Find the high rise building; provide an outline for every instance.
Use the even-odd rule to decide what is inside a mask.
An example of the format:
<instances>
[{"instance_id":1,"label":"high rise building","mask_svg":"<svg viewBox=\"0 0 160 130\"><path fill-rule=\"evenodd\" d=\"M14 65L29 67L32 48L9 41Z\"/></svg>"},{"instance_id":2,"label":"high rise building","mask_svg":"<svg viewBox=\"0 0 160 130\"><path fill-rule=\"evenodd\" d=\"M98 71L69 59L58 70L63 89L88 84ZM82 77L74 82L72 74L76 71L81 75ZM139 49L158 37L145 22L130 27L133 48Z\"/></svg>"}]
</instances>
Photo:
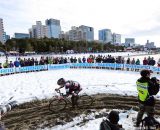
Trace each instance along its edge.
<instances>
[{"instance_id":1,"label":"high rise building","mask_svg":"<svg viewBox=\"0 0 160 130\"><path fill-rule=\"evenodd\" d=\"M4 44L6 42L6 38L5 35L6 37L4 30L3 23L3 19L0 18L0 42L2 42Z\"/></svg>"},{"instance_id":2,"label":"high rise building","mask_svg":"<svg viewBox=\"0 0 160 130\"><path fill-rule=\"evenodd\" d=\"M103 30L99 30L99 40L104 43L108 43L111 42L112 44L112 34L110 29L101 29Z\"/></svg>"},{"instance_id":3,"label":"high rise building","mask_svg":"<svg viewBox=\"0 0 160 130\"><path fill-rule=\"evenodd\" d=\"M5 37L5 41L9 40L10 39L10 35L7 35L5 31L4 33Z\"/></svg>"},{"instance_id":4,"label":"high rise building","mask_svg":"<svg viewBox=\"0 0 160 130\"><path fill-rule=\"evenodd\" d=\"M48 28L48 37L51 38L51 37L55 38L59 38L61 31L60 20L52 19L47 19L45 22L45 23Z\"/></svg>"},{"instance_id":5,"label":"high rise building","mask_svg":"<svg viewBox=\"0 0 160 130\"><path fill-rule=\"evenodd\" d=\"M83 33L82 38L82 39L88 41L94 41L94 31L93 27L85 26L86 25L82 25L78 27L82 30Z\"/></svg>"},{"instance_id":6,"label":"high rise building","mask_svg":"<svg viewBox=\"0 0 160 130\"><path fill-rule=\"evenodd\" d=\"M48 27L44 25L42 25L41 21L36 21L36 25L32 25L32 28L29 29L29 32L30 38L38 38L39 39L40 38L49 37L48 32Z\"/></svg>"},{"instance_id":7,"label":"high rise building","mask_svg":"<svg viewBox=\"0 0 160 130\"><path fill-rule=\"evenodd\" d=\"M112 36L113 44L121 44L121 35L119 34L113 33Z\"/></svg>"},{"instance_id":8,"label":"high rise building","mask_svg":"<svg viewBox=\"0 0 160 130\"><path fill-rule=\"evenodd\" d=\"M82 25L78 27L73 26L69 32L69 40L76 41L94 41L94 31L93 27L91 27Z\"/></svg>"},{"instance_id":9,"label":"high rise building","mask_svg":"<svg viewBox=\"0 0 160 130\"><path fill-rule=\"evenodd\" d=\"M59 36L60 40L61 39L69 40L69 32L66 32L66 33L63 31L62 30Z\"/></svg>"},{"instance_id":10,"label":"high rise building","mask_svg":"<svg viewBox=\"0 0 160 130\"><path fill-rule=\"evenodd\" d=\"M135 45L135 38L125 38L125 46L127 47L131 47Z\"/></svg>"},{"instance_id":11,"label":"high rise building","mask_svg":"<svg viewBox=\"0 0 160 130\"><path fill-rule=\"evenodd\" d=\"M29 34L23 33L15 33L14 36L15 38L20 39L29 38Z\"/></svg>"},{"instance_id":12,"label":"high rise building","mask_svg":"<svg viewBox=\"0 0 160 130\"><path fill-rule=\"evenodd\" d=\"M147 49L151 49L156 48L156 45L155 47L154 42L149 42L149 40L147 40L147 44L146 42L145 46Z\"/></svg>"}]
</instances>

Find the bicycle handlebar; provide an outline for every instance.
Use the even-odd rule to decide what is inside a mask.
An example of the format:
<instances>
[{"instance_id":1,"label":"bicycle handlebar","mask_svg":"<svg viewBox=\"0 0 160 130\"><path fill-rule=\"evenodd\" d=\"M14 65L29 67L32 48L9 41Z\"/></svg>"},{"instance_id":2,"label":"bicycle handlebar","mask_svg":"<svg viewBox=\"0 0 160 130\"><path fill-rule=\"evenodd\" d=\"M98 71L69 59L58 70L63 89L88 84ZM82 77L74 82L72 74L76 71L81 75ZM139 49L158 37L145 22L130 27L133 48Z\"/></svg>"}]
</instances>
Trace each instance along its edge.
<instances>
[{"instance_id":1,"label":"bicycle handlebar","mask_svg":"<svg viewBox=\"0 0 160 130\"><path fill-rule=\"evenodd\" d=\"M58 90L55 89L56 92L60 94L60 96L64 96L64 94L60 92L62 91Z\"/></svg>"}]
</instances>

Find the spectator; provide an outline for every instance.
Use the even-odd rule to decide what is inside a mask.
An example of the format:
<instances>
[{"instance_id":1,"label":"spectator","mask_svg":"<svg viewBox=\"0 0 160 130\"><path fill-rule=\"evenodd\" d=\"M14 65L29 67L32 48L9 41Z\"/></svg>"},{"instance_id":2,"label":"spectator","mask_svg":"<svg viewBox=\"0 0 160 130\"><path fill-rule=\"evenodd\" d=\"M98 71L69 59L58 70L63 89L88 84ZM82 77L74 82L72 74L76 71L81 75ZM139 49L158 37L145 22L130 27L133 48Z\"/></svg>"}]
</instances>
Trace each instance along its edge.
<instances>
[{"instance_id":1,"label":"spectator","mask_svg":"<svg viewBox=\"0 0 160 130\"><path fill-rule=\"evenodd\" d=\"M8 68L9 66L8 61L7 59L5 63L3 63L3 68Z\"/></svg>"},{"instance_id":2,"label":"spectator","mask_svg":"<svg viewBox=\"0 0 160 130\"><path fill-rule=\"evenodd\" d=\"M144 65L148 65L148 59L147 61L146 57L144 57L143 64Z\"/></svg>"},{"instance_id":3,"label":"spectator","mask_svg":"<svg viewBox=\"0 0 160 130\"><path fill-rule=\"evenodd\" d=\"M82 59L83 63L87 62L86 61L86 58L84 56Z\"/></svg>"},{"instance_id":4,"label":"spectator","mask_svg":"<svg viewBox=\"0 0 160 130\"><path fill-rule=\"evenodd\" d=\"M157 66L160 67L160 57L157 63Z\"/></svg>"},{"instance_id":5,"label":"spectator","mask_svg":"<svg viewBox=\"0 0 160 130\"><path fill-rule=\"evenodd\" d=\"M9 66L9 68L13 68L14 66L15 65L11 62L13 61L10 61Z\"/></svg>"},{"instance_id":6,"label":"spectator","mask_svg":"<svg viewBox=\"0 0 160 130\"><path fill-rule=\"evenodd\" d=\"M138 58L136 61L136 65L140 65L140 60Z\"/></svg>"},{"instance_id":7,"label":"spectator","mask_svg":"<svg viewBox=\"0 0 160 130\"><path fill-rule=\"evenodd\" d=\"M37 57L34 61L35 66L39 65L38 64L38 62Z\"/></svg>"},{"instance_id":8,"label":"spectator","mask_svg":"<svg viewBox=\"0 0 160 130\"><path fill-rule=\"evenodd\" d=\"M70 59L71 63L74 63L74 60L72 56Z\"/></svg>"},{"instance_id":9,"label":"spectator","mask_svg":"<svg viewBox=\"0 0 160 130\"><path fill-rule=\"evenodd\" d=\"M158 82L159 82L155 77L150 79L150 71L148 70L143 70L140 72L141 78L138 79L136 83L137 85L138 94L139 106L139 111L137 116L136 127L139 127L140 123L142 120L142 118L145 111L149 117L153 117L154 116L154 112L155 100L153 95L156 95L159 91L159 86Z\"/></svg>"},{"instance_id":10,"label":"spectator","mask_svg":"<svg viewBox=\"0 0 160 130\"><path fill-rule=\"evenodd\" d=\"M132 65L136 64L135 63L135 59L133 58L131 62Z\"/></svg>"},{"instance_id":11,"label":"spectator","mask_svg":"<svg viewBox=\"0 0 160 130\"><path fill-rule=\"evenodd\" d=\"M148 66L149 65L154 66L156 62L155 61L153 57L149 60Z\"/></svg>"},{"instance_id":12,"label":"spectator","mask_svg":"<svg viewBox=\"0 0 160 130\"><path fill-rule=\"evenodd\" d=\"M75 56L74 61L74 63L77 63L77 58Z\"/></svg>"},{"instance_id":13,"label":"spectator","mask_svg":"<svg viewBox=\"0 0 160 130\"><path fill-rule=\"evenodd\" d=\"M78 63L82 63L80 56L78 59Z\"/></svg>"},{"instance_id":14,"label":"spectator","mask_svg":"<svg viewBox=\"0 0 160 130\"><path fill-rule=\"evenodd\" d=\"M17 67L21 66L20 65L20 64L19 60L16 59L15 63L14 61L14 66Z\"/></svg>"},{"instance_id":15,"label":"spectator","mask_svg":"<svg viewBox=\"0 0 160 130\"><path fill-rule=\"evenodd\" d=\"M0 63L0 69L2 69L2 63Z\"/></svg>"},{"instance_id":16,"label":"spectator","mask_svg":"<svg viewBox=\"0 0 160 130\"><path fill-rule=\"evenodd\" d=\"M125 130L121 127L123 126L118 124L119 119L119 115L117 111L111 111L108 116L108 119L102 121L100 125L100 130Z\"/></svg>"},{"instance_id":17,"label":"spectator","mask_svg":"<svg viewBox=\"0 0 160 130\"><path fill-rule=\"evenodd\" d=\"M126 62L126 64L130 64L130 58L128 58Z\"/></svg>"}]
</instances>

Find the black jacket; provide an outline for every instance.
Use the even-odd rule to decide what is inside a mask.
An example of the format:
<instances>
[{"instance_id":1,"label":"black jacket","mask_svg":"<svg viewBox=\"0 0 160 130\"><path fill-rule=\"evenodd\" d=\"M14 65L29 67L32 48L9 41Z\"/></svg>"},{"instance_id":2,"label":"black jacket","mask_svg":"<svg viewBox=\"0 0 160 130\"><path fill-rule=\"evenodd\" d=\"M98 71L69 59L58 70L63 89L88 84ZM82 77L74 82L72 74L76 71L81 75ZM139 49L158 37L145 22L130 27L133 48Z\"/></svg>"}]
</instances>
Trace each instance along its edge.
<instances>
[{"instance_id":1,"label":"black jacket","mask_svg":"<svg viewBox=\"0 0 160 130\"><path fill-rule=\"evenodd\" d=\"M106 120L104 120L100 125L100 130L106 130L106 125L108 125L107 129L108 127L112 130L121 130L118 125L119 124L115 125L117 124L112 124L110 121Z\"/></svg>"},{"instance_id":2,"label":"black jacket","mask_svg":"<svg viewBox=\"0 0 160 130\"><path fill-rule=\"evenodd\" d=\"M139 100L139 102L145 105L152 106L156 105L155 104L155 100L153 96L154 95L156 95L159 91L159 84L151 80L150 78L146 77L140 77L142 78L138 79L138 82L144 83L147 82L148 84L148 88L149 96L147 100L143 102Z\"/></svg>"}]
</instances>

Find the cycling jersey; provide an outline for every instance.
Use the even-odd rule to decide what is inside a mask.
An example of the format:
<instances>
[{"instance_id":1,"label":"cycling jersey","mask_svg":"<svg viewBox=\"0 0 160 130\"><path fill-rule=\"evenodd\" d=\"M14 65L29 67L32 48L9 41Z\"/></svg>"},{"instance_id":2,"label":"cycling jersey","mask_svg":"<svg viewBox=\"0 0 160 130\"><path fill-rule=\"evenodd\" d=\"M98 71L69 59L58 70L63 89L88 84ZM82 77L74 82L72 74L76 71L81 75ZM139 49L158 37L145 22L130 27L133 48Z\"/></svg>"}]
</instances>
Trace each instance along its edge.
<instances>
[{"instance_id":1,"label":"cycling jersey","mask_svg":"<svg viewBox=\"0 0 160 130\"><path fill-rule=\"evenodd\" d=\"M70 80L69 80L67 81L66 81L65 85L64 85L67 93L72 94L70 93L74 92L78 94L81 89L80 84L78 82Z\"/></svg>"}]
</instances>

